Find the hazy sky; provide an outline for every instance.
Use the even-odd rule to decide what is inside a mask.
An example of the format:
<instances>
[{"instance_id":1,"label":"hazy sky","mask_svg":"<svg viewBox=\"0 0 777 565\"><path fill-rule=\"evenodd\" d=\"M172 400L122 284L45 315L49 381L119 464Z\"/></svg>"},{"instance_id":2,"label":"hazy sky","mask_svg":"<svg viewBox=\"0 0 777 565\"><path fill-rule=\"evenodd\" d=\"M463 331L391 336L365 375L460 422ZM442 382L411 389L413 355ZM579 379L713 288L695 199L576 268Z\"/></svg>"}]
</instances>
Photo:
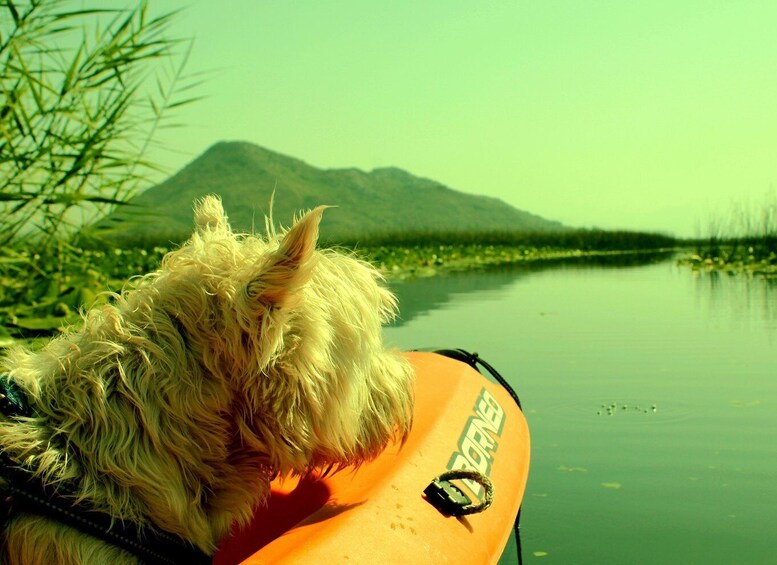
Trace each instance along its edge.
<instances>
[{"instance_id":1,"label":"hazy sky","mask_svg":"<svg viewBox=\"0 0 777 565\"><path fill-rule=\"evenodd\" d=\"M192 0L173 26L174 35L195 36L190 71L211 70L200 92L209 98L181 111L176 118L187 126L165 135L165 139L184 153L167 158L174 171L219 140L247 140L324 168L396 166L463 191L499 197L516 207L573 225L661 230L690 236L712 211L744 198L761 202L777 180L777 1L483 0L400 0L384 1ZM155 6L174 7L168 0Z\"/></svg>"}]
</instances>

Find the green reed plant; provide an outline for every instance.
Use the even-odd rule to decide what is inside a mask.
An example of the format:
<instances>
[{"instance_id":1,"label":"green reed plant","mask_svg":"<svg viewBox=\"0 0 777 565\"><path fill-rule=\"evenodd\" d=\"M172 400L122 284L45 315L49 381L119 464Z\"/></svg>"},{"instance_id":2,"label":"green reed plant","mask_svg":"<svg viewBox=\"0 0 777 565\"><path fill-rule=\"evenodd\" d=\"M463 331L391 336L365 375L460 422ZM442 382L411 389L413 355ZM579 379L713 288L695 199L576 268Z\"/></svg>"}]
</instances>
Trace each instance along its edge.
<instances>
[{"instance_id":1,"label":"green reed plant","mask_svg":"<svg viewBox=\"0 0 777 565\"><path fill-rule=\"evenodd\" d=\"M764 197L761 202L756 203L740 201L733 203L727 212L710 215L704 234L698 233L695 243L698 257L703 260L709 260L723 265L738 262L749 264L760 262L777 263L777 196L773 193Z\"/></svg>"},{"instance_id":2,"label":"green reed plant","mask_svg":"<svg viewBox=\"0 0 777 565\"><path fill-rule=\"evenodd\" d=\"M0 225L0 246L6 246L24 238L42 252L73 232L85 219L94 218L129 200L156 167L145 156L168 111L196 99L190 92L195 83L182 75L188 53L181 41L168 38L168 29L174 12L151 18L146 1L125 9L88 8L71 0L30 0L25 4L9 0L0 3Z\"/></svg>"},{"instance_id":3,"label":"green reed plant","mask_svg":"<svg viewBox=\"0 0 777 565\"><path fill-rule=\"evenodd\" d=\"M160 128L171 126L170 112L197 99L198 78L183 74L192 42L171 38L169 33L175 12L152 16L147 2L130 3L127 9L106 8L97 0L89 8L80 0L0 0L0 348L15 337L26 337L37 332L50 332L78 316L75 311L93 301L97 293L131 274L151 270L159 260L158 254L144 251L129 256L120 251L88 251L75 244L74 236L85 222L95 221L129 200L158 167L146 157Z\"/></svg>"}]
</instances>

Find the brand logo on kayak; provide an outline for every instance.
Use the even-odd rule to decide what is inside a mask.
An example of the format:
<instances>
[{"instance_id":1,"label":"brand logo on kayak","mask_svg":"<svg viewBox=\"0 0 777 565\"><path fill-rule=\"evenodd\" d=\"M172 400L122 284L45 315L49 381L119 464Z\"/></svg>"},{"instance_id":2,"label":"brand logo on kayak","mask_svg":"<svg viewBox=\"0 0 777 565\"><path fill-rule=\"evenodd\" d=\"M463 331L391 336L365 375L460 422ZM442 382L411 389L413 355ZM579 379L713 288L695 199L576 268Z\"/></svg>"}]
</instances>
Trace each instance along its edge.
<instances>
[{"instance_id":1,"label":"brand logo on kayak","mask_svg":"<svg viewBox=\"0 0 777 565\"><path fill-rule=\"evenodd\" d=\"M453 453L447 466L448 470L475 470L489 476L496 451L498 447L498 439L501 435L505 420L505 412L499 403L484 387L476 401L473 409L474 415L470 416L458 443L458 451ZM465 480L461 481L478 497L483 497L483 487L474 481Z\"/></svg>"}]
</instances>

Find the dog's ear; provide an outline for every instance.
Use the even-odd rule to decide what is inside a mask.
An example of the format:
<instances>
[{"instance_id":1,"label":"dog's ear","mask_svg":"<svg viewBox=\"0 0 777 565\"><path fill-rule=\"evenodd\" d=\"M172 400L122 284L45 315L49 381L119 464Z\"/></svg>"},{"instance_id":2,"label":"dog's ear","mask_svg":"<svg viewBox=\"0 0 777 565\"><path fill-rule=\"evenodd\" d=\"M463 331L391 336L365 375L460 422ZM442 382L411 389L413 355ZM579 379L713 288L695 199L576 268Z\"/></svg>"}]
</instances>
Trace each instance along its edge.
<instances>
[{"instance_id":1,"label":"dog's ear","mask_svg":"<svg viewBox=\"0 0 777 565\"><path fill-rule=\"evenodd\" d=\"M319 206L299 219L283 237L278 248L262 266L260 273L248 283L246 291L249 298L273 307L288 306L290 301L296 296L298 289L309 280L314 264L313 255L318 238L319 226L323 212L328 207Z\"/></svg>"},{"instance_id":2,"label":"dog's ear","mask_svg":"<svg viewBox=\"0 0 777 565\"><path fill-rule=\"evenodd\" d=\"M227 234L230 230L228 219L224 210L219 196L211 194L195 202L194 215L194 219L197 233L203 236L214 233Z\"/></svg>"}]
</instances>

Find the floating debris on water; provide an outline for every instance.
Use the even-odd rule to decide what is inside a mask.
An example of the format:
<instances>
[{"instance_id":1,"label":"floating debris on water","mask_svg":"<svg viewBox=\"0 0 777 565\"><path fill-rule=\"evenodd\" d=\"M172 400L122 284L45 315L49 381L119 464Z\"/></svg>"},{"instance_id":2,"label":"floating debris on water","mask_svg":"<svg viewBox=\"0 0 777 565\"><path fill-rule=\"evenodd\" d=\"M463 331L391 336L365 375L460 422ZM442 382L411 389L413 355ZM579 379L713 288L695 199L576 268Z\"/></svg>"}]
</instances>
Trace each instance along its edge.
<instances>
[{"instance_id":1,"label":"floating debris on water","mask_svg":"<svg viewBox=\"0 0 777 565\"><path fill-rule=\"evenodd\" d=\"M608 404L601 404L600 409L596 411L596 416L601 416L606 413L609 416L613 416L619 412L624 413L635 412L647 414L652 413L657 413L658 409L657 404L653 403L649 408L643 405L623 403L622 404L614 403ZM735 402L733 406L742 407L745 403ZM747 403L748 406L757 405L757 401L751 404Z\"/></svg>"},{"instance_id":2,"label":"floating debris on water","mask_svg":"<svg viewBox=\"0 0 777 565\"><path fill-rule=\"evenodd\" d=\"M757 406L761 404L761 400L743 401L736 400L731 402L732 405L737 408L748 408Z\"/></svg>"}]
</instances>

